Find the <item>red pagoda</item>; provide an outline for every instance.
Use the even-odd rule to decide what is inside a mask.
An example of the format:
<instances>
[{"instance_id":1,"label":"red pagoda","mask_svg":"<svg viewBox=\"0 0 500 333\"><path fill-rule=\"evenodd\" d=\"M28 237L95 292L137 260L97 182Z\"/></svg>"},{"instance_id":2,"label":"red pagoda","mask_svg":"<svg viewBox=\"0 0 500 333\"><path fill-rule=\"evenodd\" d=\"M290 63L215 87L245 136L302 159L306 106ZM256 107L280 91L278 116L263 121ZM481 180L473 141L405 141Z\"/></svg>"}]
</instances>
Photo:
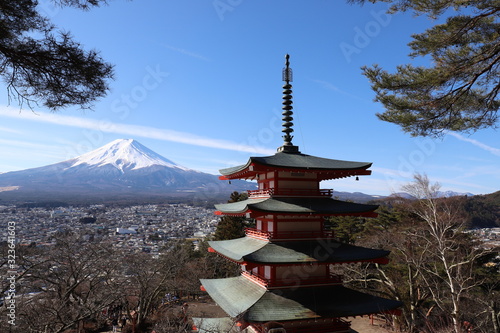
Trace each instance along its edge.
<instances>
[{"instance_id":1,"label":"red pagoda","mask_svg":"<svg viewBox=\"0 0 500 333\"><path fill-rule=\"evenodd\" d=\"M228 278L201 280L202 287L242 330L258 332L349 332L351 324L343 318L381 313L398 313L402 303L360 292L344 287L342 276L335 273L336 265L363 262L386 264L389 251L361 247L342 243L336 240L332 232L325 230L325 218L333 216L349 216L376 217L375 209L379 206L340 201L332 198L332 190L320 188L320 181L347 177L369 175L371 163L347 161L316 157L301 153L298 146L292 145L292 72L289 66L289 56L286 54L286 66L283 70L283 124L284 142L275 155L263 157L251 157L246 164L221 170L221 180L241 179L257 181L258 190L248 191L248 200L216 205L217 215L242 216L255 220L255 228L247 228L245 237L236 239L210 242L210 250L241 265L241 276Z\"/></svg>"}]
</instances>

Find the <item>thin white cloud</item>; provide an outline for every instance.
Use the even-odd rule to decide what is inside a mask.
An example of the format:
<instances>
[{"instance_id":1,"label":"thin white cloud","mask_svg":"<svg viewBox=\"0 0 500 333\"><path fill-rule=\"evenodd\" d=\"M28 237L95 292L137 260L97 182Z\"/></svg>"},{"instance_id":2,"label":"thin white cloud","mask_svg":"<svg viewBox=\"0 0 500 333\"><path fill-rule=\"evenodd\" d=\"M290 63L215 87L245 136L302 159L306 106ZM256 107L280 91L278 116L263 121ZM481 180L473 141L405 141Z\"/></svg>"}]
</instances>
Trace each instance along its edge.
<instances>
[{"instance_id":1,"label":"thin white cloud","mask_svg":"<svg viewBox=\"0 0 500 333\"><path fill-rule=\"evenodd\" d=\"M203 56L198 54L181 48L176 47L163 43L157 43L160 45L171 50L188 56L199 59L205 61L209 62L211 60Z\"/></svg>"},{"instance_id":2,"label":"thin white cloud","mask_svg":"<svg viewBox=\"0 0 500 333\"><path fill-rule=\"evenodd\" d=\"M204 137L188 133L152 127L111 122L106 120L100 120L50 113L38 112L36 114L30 111L20 111L5 106L0 108L0 117L6 117L53 124L94 130L106 133L111 133L135 137L140 137L181 143L198 146L228 150L234 151L247 152L262 154L273 154L274 150L266 148L241 144L229 141Z\"/></svg>"},{"instance_id":3,"label":"thin white cloud","mask_svg":"<svg viewBox=\"0 0 500 333\"><path fill-rule=\"evenodd\" d=\"M413 182L413 174L407 175L395 169L376 167L372 167L373 173L371 177L359 177L360 182L352 182L350 178L335 181L335 186L341 185L343 191L360 191L366 193L393 193L400 192L403 185ZM494 176L498 174L498 167L483 166L480 173L472 169L470 174L462 173L460 177L446 177L429 175L431 182L438 182L442 186L441 190L452 190L457 192L490 193L498 190L493 187L471 181L466 181L470 178L480 175L490 175Z\"/></svg>"},{"instance_id":4,"label":"thin white cloud","mask_svg":"<svg viewBox=\"0 0 500 333\"><path fill-rule=\"evenodd\" d=\"M336 86L329 82L323 80L313 79L311 81L319 84L324 88L350 97L353 98L364 101L367 101L363 98L359 98L361 97L352 94L340 89Z\"/></svg>"},{"instance_id":5,"label":"thin white cloud","mask_svg":"<svg viewBox=\"0 0 500 333\"><path fill-rule=\"evenodd\" d=\"M47 161L48 164L53 163L53 161L60 161L66 157L61 153L61 150L57 151L43 151L31 150L26 154L21 154L19 150L9 150L5 151L2 151L2 158L6 160L11 160L12 162L21 163L13 169L7 169L10 171L14 170L23 169L40 166L40 161Z\"/></svg>"},{"instance_id":6,"label":"thin white cloud","mask_svg":"<svg viewBox=\"0 0 500 333\"><path fill-rule=\"evenodd\" d=\"M1 126L0 127L0 132L16 134L24 134L20 131L9 128Z\"/></svg>"},{"instance_id":7,"label":"thin white cloud","mask_svg":"<svg viewBox=\"0 0 500 333\"><path fill-rule=\"evenodd\" d=\"M387 177L401 177L403 176L401 172L401 171L394 169L379 167L371 167L372 173L373 174L383 175Z\"/></svg>"},{"instance_id":8,"label":"thin white cloud","mask_svg":"<svg viewBox=\"0 0 500 333\"><path fill-rule=\"evenodd\" d=\"M491 165L481 165L470 168L467 168L465 172L464 173L464 177L465 179L467 175L478 176L476 175L489 176L494 176L499 179L500 179L500 174L497 165L493 165L489 164Z\"/></svg>"},{"instance_id":9,"label":"thin white cloud","mask_svg":"<svg viewBox=\"0 0 500 333\"><path fill-rule=\"evenodd\" d=\"M5 139L0 139L0 145L5 146L12 147L27 148L41 150L48 150L57 148L56 146L30 142L17 140Z\"/></svg>"},{"instance_id":10,"label":"thin white cloud","mask_svg":"<svg viewBox=\"0 0 500 333\"><path fill-rule=\"evenodd\" d=\"M55 161L60 161L66 158L65 154L65 150L58 146L54 146L11 140L0 140L0 173L5 172L28 169L38 167L42 164L51 164Z\"/></svg>"},{"instance_id":11,"label":"thin white cloud","mask_svg":"<svg viewBox=\"0 0 500 333\"><path fill-rule=\"evenodd\" d=\"M467 138L459 134L452 132L447 132L447 134L452 136L462 141L468 142L480 148L493 154L497 156L500 156L500 149L498 148L492 147L481 142L477 140L469 138Z\"/></svg>"}]
</instances>

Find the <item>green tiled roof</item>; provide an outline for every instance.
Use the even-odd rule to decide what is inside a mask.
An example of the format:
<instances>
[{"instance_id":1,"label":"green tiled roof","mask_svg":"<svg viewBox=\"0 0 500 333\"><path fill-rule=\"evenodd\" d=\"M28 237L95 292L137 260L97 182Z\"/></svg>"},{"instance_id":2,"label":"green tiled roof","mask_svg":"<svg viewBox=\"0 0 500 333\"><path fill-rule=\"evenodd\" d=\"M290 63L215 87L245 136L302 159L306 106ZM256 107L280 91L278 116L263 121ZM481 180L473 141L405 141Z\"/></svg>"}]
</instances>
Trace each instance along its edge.
<instances>
[{"instance_id":1,"label":"green tiled roof","mask_svg":"<svg viewBox=\"0 0 500 333\"><path fill-rule=\"evenodd\" d=\"M346 170L367 169L373 164L369 162L359 162L339 160L323 158L302 154L288 153L280 152L271 156L261 157L250 157L249 161L244 165L223 169L219 170L222 175L229 175L243 170L250 166L250 164L255 163L277 167L288 168L303 169L326 170Z\"/></svg>"},{"instance_id":2,"label":"green tiled roof","mask_svg":"<svg viewBox=\"0 0 500 333\"><path fill-rule=\"evenodd\" d=\"M266 293L266 289L241 276L222 279L199 279L202 285L216 303L231 317L235 318L252 306Z\"/></svg>"},{"instance_id":3,"label":"green tiled roof","mask_svg":"<svg viewBox=\"0 0 500 333\"><path fill-rule=\"evenodd\" d=\"M248 210L266 212L300 214L309 213L332 215L338 214L361 213L367 213L376 210L379 206L373 205L361 204L337 200L330 198L302 198L298 197L286 198L271 198L249 199L232 203L221 204L215 205L216 209L227 214L237 214L246 212Z\"/></svg>"},{"instance_id":4,"label":"green tiled roof","mask_svg":"<svg viewBox=\"0 0 500 333\"><path fill-rule=\"evenodd\" d=\"M311 309L305 306L299 301L286 297L279 293L268 291L253 305L248 309L244 316L247 321L252 322L282 321L313 318L320 318L320 315Z\"/></svg>"},{"instance_id":5,"label":"green tiled roof","mask_svg":"<svg viewBox=\"0 0 500 333\"><path fill-rule=\"evenodd\" d=\"M268 292L248 310L245 316L248 321L253 321L264 322L272 320L289 320L310 318L294 311L288 311L285 304L292 302L299 304L312 312L316 315L325 318L354 316L365 315L387 311L394 310L403 305L401 302L386 299L359 292L342 286L322 286L320 287L296 288L272 290Z\"/></svg>"},{"instance_id":6,"label":"green tiled roof","mask_svg":"<svg viewBox=\"0 0 500 333\"><path fill-rule=\"evenodd\" d=\"M270 242L263 240L256 239L249 237L240 238L229 240L213 241L209 241L209 246L224 256L236 261L243 261L243 257L252 253L267 245Z\"/></svg>"},{"instance_id":7,"label":"green tiled roof","mask_svg":"<svg viewBox=\"0 0 500 333\"><path fill-rule=\"evenodd\" d=\"M312 318L331 318L364 315L394 310L403 305L401 302L386 299L359 292L342 286L322 286L312 287L277 289L268 290L253 283L244 277L240 276L232 278L224 279L201 280L202 284L209 294L229 316L234 317L243 314L243 319L250 322L286 321L291 320L300 320Z\"/></svg>"},{"instance_id":8,"label":"green tiled roof","mask_svg":"<svg viewBox=\"0 0 500 333\"><path fill-rule=\"evenodd\" d=\"M275 264L313 262L337 263L370 260L385 257L391 252L387 251L367 248L341 243L331 239L326 239L295 241L285 241L269 242L265 240L260 240L249 237L238 238L238 239L219 241L210 241L209 245L220 254L238 262L249 262L265 264Z\"/></svg>"}]
</instances>

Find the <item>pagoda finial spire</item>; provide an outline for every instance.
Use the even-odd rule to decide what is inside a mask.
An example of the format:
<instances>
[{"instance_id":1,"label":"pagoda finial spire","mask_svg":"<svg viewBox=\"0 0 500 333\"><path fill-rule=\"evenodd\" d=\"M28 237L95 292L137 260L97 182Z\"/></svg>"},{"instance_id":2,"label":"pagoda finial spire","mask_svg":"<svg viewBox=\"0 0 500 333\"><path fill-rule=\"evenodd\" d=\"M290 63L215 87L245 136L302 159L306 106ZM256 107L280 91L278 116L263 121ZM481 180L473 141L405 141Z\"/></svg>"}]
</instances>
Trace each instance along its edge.
<instances>
[{"instance_id":1,"label":"pagoda finial spire","mask_svg":"<svg viewBox=\"0 0 500 333\"><path fill-rule=\"evenodd\" d=\"M293 128L293 119L292 114L293 116L292 85L289 83L293 81L293 74L292 69L288 66L290 65L289 58L290 58L289 54L286 54L285 59L285 67L282 72L282 78L285 83L283 86L283 103L282 111L283 119L283 127L282 132L286 134L283 135L284 142L282 146L278 148L278 152L295 153L299 153L298 146L294 146L292 143L293 136L290 134L294 131Z\"/></svg>"}]
</instances>

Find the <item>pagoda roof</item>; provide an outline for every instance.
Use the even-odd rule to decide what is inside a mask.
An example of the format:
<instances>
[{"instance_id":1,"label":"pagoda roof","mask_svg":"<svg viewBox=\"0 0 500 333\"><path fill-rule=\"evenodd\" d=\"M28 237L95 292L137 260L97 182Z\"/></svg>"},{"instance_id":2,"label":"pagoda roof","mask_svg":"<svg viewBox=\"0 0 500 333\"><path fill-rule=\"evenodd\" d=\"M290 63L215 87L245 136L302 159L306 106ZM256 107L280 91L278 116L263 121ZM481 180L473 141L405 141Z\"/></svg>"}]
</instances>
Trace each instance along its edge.
<instances>
[{"instance_id":1,"label":"pagoda roof","mask_svg":"<svg viewBox=\"0 0 500 333\"><path fill-rule=\"evenodd\" d=\"M229 168L222 169L218 171L227 179L242 178L248 178L260 171L265 171L271 169L289 169L311 171L347 171L346 176L361 174L368 174L364 171L369 168L372 164L371 162L357 162L323 158L300 153L293 153L279 152L273 155L261 157L250 157L246 164ZM356 173L357 170L361 172Z\"/></svg>"},{"instance_id":2,"label":"pagoda roof","mask_svg":"<svg viewBox=\"0 0 500 333\"><path fill-rule=\"evenodd\" d=\"M271 242L264 240L256 239L249 237L245 237L230 240L216 241L209 241L210 247L218 253L236 262L247 262L265 264L294 264L315 262L334 263L339 263L365 261L371 261L387 257L391 252L384 250L371 249L347 244L336 241L332 239L323 239L292 241L285 241Z\"/></svg>"},{"instance_id":3,"label":"pagoda roof","mask_svg":"<svg viewBox=\"0 0 500 333\"><path fill-rule=\"evenodd\" d=\"M241 201L215 205L218 215L244 215L248 213L254 216L269 213L279 214L283 215L290 214L315 214L331 216L336 215L348 215L353 216L357 215L371 217L377 216L374 212L379 206L342 201L330 198L312 197L269 197L267 198L251 198Z\"/></svg>"},{"instance_id":4,"label":"pagoda roof","mask_svg":"<svg viewBox=\"0 0 500 333\"><path fill-rule=\"evenodd\" d=\"M242 319L249 322L261 322L299 320L315 318L333 318L366 315L376 313L395 311L398 307L402 306L402 302L390 300L356 291L342 286L320 286L299 288L295 287L275 290L268 290L242 276L222 279L202 279L201 282L204 288L221 308L230 316L234 318L243 315Z\"/></svg>"}]
</instances>

